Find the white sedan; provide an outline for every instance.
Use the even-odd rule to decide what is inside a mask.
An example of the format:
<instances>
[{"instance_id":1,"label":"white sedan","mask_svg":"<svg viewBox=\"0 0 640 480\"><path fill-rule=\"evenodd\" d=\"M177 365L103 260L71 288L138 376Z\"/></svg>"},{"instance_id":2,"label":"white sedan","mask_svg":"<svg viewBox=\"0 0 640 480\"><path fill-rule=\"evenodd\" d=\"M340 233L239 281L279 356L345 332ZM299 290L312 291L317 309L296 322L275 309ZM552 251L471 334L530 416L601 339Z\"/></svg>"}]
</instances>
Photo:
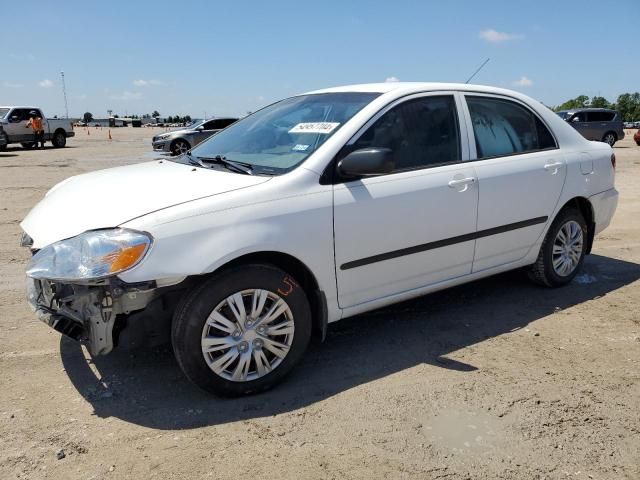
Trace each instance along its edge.
<instances>
[{"instance_id":1,"label":"white sedan","mask_svg":"<svg viewBox=\"0 0 640 480\"><path fill-rule=\"evenodd\" d=\"M324 339L328 323L400 301L512 269L527 267L532 280L548 287L559 287L574 279L596 235L609 225L619 198L614 186L615 158L608 144L588 141L541 103L513 91L474 85L422 83L384 83L341 87L311 92L279 101L245 118L181 156L75 176L53 187L22 222L23 244L35 252L28 269L30 302L44 323L86 344L93 355L105 354L129 337L154 341L170 337L180 367L195 384L216 394L237 395L265 390L281 380L299 362L312 336Z\"/></svg>"}]
</instances>

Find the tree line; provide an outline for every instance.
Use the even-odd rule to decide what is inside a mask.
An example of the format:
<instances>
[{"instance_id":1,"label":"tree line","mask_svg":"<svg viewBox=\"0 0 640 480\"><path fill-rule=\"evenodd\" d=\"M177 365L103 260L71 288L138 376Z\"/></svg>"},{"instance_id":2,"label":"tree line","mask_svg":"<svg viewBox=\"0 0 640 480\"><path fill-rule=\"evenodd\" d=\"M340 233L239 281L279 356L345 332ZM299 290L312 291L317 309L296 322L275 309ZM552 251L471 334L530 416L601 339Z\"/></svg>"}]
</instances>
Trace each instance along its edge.
<instances>
[{"instance_id":1,"label":"tree line","mask_svg":"<svg viewBox=\"0 0 640 480\"><path fill-rule=\"evenodd\" d=\"M189 115L182 116L178 115L173 116L168 116L165 120L166 123L189 123L192 121L192 117ZM134 114L129 116L128 118L135 119L147 119L156 118L160 117L160 113L156 110L151 114L144 114L140 116ZM92 122L94 117L91 112L85 112L83 116L83 122L88 123ZM120 118L118 114L112 115L115 118Z\"/></svg>"},{"instance_id":2,"label":"tree line","mask_svg":"<svg viewBox=\"0 0 640 480\"><path fill-rule=\"evenodd\" d=\"M601 96L595 96L591 98L585 95L580 95L573 99L567 101L553 108L554 111L567 110L579 108L606 108L613 109L618 111L623 121L635 121L640 120L640 92L626 93L619 95L615 103L610 102L605 98Z\"/></svg>"}]
</instances>

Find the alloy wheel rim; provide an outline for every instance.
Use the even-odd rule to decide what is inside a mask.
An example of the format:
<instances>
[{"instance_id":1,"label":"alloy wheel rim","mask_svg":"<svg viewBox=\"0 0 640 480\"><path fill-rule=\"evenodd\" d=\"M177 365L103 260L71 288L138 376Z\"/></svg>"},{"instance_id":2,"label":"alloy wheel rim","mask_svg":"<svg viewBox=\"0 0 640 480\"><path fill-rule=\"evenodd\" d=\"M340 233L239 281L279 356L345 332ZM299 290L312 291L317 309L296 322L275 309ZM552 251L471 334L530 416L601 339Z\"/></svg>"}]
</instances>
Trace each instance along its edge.
<instances>
[{"instance_id":1,"label":"alloy wheel rim","mask_svg":"<svg viewBox=\"0 0 640 480\"><path fill-rule=\"evenodd\" d=\"M559 230L554 241L552 252L552 262L555 273L563 277L569 276L575 271L580 261L583 249L584 239L582 227L575 221L571 220L563 225Z\"/></svg>"},{"instance_id":2,"label":"alloy wheel rim","mask_svg":"<svg viewBox=\"0 0 640 480\"><path fill-rule=\"evenodd\" d=\"M186 153L188 149L187 145L183 142L177 142L176 145L176 150L178 154L182 154Z\"/></svg>"},{"instance_id":3,"label":"alloy wheel rim","mask_svg":"<svg viewBox=\"0 0 640 480\"><path fill-rule=\"evenodd\" d=\"M605 138L606 143L610 144L608 145L613 145L614 141L614 138L612 134L608 134Z\"/></svg>"},{"instance_id":4,"label":"alloy wheel rim","mask_svg":"<svg viewBox=\"0 0 640 480\"><path fill-rule=\"evenodd\" d=\"M261 289L247 289L233 294L223 300L216 306L208 317L203 328L201 340L202 353L209 368L217 375L227 380L238 382L245 382L259 379L276 369L286 357L293 342L295 328L293 315L286 301L274 292Z\"/></svg>"}]
</instances>

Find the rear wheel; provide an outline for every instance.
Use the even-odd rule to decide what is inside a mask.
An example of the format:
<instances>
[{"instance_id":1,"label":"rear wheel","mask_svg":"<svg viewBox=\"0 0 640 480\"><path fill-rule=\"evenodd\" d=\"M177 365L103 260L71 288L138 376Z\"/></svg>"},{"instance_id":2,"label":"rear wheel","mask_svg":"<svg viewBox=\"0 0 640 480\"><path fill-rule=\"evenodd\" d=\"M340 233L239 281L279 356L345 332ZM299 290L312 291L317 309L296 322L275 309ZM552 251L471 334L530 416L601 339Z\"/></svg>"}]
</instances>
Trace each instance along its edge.
<instances>
[{"instance_id":1,"label":"rear wheel","mask_svg":"<svg viewBox=\"0 0 640 480\"><path fill-rule=\"evenodd\" d=\"M218 395L235 396L259 392L270 388L283 379L300 360L309 343L312 325L310 308L305 292L289 274L274 267L263 265L247 265L220 272L189 293L183 300L176 310L172 327L172 342L176 358L181 368L188 378L202 389Z\"/></svg>"},{"instance_id":2,"label":"rear wheel","mask_svg":"<svg viewBox=\"0 0 640 480\"><path fill-rule=\"evenodd\" d=\"M59 131L54 134L52 141L53 146L57 148L61 148L65 147L66 143L66 135L63 131Z\"/></svg>"},{"instance_id":3,"label":"rear wheel","mask_svg":"<svg viewBox=\"0 0 640 480\"><path fill-rule=\"evenodd\" d=\"M530 269L529 276L534 282L550 287L557 287L569 283L577 274L584 260L587 235L587 225L581 213L573 208L568 208L561 211L552 224L542 244L537 261Z\"/></svg>"},{"instance_id":4,"label":"rear wheel","mask_svg":"<svg viewBox=\"0 0 640 480\"><path fill-rule=\"evenodd\" d=\"M171 145L170 149L172 154L175 155L181 155L186 153L191 147L189 143L186 140L182 139L176 139Z\"/></svg>"},{"instance_id":5,"label":"rear wheel","mask_svg":"<svg viewBox=\"0 0 640 480\"><path fill-rule=\"evenodd\" d=\"M610 146L614 146L617 140L617 135L613 132L607 132L603 137L602 141L609 144Z\"/></svg>"}]
</instances>

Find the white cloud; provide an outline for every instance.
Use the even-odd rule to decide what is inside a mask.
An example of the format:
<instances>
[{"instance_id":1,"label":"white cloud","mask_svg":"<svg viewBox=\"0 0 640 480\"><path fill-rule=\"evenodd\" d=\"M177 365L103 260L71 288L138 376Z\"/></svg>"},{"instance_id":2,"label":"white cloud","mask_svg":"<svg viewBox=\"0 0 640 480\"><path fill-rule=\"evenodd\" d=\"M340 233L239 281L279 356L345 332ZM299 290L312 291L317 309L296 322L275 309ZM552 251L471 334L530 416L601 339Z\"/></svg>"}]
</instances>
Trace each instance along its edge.
<instances>
[{"instance_id":1,"label":"white cloud","mask_svg":"<svg viewBox=\"0 0 640 480\"><path fill-rule=\"evenodd\" d=\"M145 87L151 85L157 86L159 85L163 85L163 82L159 80L155 79L147 80L142 79L138 79L133 81L133 85L139 87Z\"/></svg>"},{"instance_id":2,"label":"white cloud","mask_svg":"<svg viewBox=\"0 0 640 480\"><path fill-rule=\"evenodd\" d=\"M11 88L16 89L21 88L25 85L18 83L13 83L5 81L4 81L2 85L3 87L7 88Z\"/></svg>"},{"instance_id":3,"label":"white cloud","mask_svg":"<svg viewBox=\"0 0 640 480\"><path fill-rule=\"evenodd\" d=\"M52 81L48 79L44 79L38 83L39 86L45 88L49 88L53 86L53 82Z\"/></svg>"},{"instance_id":4,"label":"white cloud","mask_svg":"<svg viewBox=\"0 0 640 480\"><path fill-rule=\"evenodd\" d=\"M502 32L497 31L493 29L487 29L479 32L479 38L491 43L499 43L507 41L521 39L525 37L521 34L513 34Z\"/></svg>"},{"instance_id":5,"label":"white cloud","mask_svg":"<svg viewBox=\"0 0 640 480\"><path fill-rule=\"evenodd\" d=\"M110 95L110 98L114 100L124 100L122 101L138 100L143 98L142 93L138 92L135 92L125 91L123 92L118 94L114 94Z\"/></svg>"},{"instance_id":6,"label":"white cloud","mask_svg":"<svg viewBox=\"0 0 640 480\"><path fill-rule=\"evenodd\" d=\"M398 77L392 76L385 79L385 83L392 83L401 81L397 78Z\"/></svg>"},{"instance_id":7,"label":"white cloud","mask_svg":"<svg viewBox=\"0 0 640 480\"><path fill-rule=\"evenodd\" d=\"M529 77L523 76L518 80L511 83L515 86L526 87L532 86L533 85L533 81L528 78Z\"/></svg>"}]
</instances>

